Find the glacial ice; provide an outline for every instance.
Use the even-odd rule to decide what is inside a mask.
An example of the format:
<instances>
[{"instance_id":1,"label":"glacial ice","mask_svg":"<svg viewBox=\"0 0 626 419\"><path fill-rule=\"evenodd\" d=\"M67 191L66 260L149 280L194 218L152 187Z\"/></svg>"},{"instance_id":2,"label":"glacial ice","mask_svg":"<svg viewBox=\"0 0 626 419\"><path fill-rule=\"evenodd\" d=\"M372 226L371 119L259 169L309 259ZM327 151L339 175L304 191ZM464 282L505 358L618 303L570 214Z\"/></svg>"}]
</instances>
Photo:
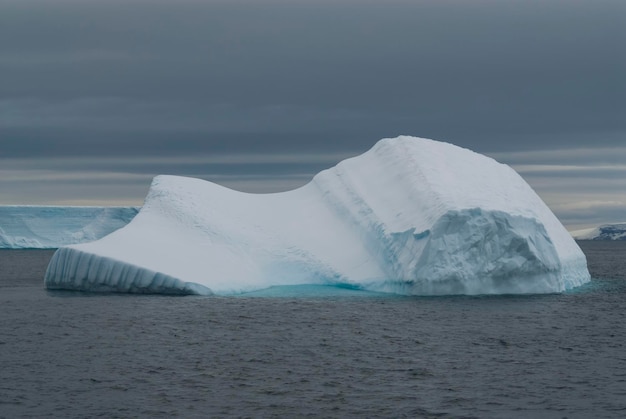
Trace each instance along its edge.
<instances>
[{"instance_id":1,"label":"glacial ice","mask_svg":"<svg viewBox=\"0 0 626 419\"><path fill-rule=\"evenodd\" d=\"M9 249L28 248L47 249L96 240L105 236L129 223L138 212L138 208L130 207L39 206L0 206L0 248Z\"/></svg>"},{"instance_id":2,"label":"glacial ice","mask_svg":"<svg viewBox=\"0 0 626 419\"><path fill-rule=\"evenodd\" d=\"M601 240L626 241L626 223L615 223L611 224L605 224L592 228L574 231L570 232L570 233L575 240L594 240L596 241Z\"/></svg>"},{"instance_id":3,"label":"glacial ice","mask_svg":"<svg viewBox=\"0 0 626 419\"><path fill-rule=\"evenodd\" d=\"M234 191L207 181L173 176L156 176L139 213L128 225L97 241L60 248L53 257L44 278L46 288L92 291L224 295L256 291L275 286L314 285L328 284L371 291L413 295L529 293L557 293L590 281L584 254L551 211L516 172L490 158L447 143L406 136L379 141L371 150L316 175L308 185L285 193L253 194Z\"/></svg>"}]
</instances>

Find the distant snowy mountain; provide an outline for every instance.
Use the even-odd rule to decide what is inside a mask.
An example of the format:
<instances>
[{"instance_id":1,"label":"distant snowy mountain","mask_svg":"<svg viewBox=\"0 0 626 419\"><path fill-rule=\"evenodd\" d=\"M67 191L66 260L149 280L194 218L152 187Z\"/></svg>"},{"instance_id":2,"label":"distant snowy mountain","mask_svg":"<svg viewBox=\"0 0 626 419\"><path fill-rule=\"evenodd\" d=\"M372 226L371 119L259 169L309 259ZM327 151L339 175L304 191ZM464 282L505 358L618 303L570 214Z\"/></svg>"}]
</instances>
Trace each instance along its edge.
<instances>
[{"instance_id":1,"label":"distant snowy mountain","mask_svg":"<svg viewBox=\"0 0 626 419\"><path fill-rule=\"evenodd\" d=\"M58 248L62 246L87 242L97 240L129 223L140 210L136 207L87 207L65 206L0 206L0 248L8 249L25 248Z\"/></svg>"},{"instance_id":2,"label":"distant snowy mountain","mask_svg":"<svg viewBox=\"0 0 626 419\"><path fill-rule=\"evenodd\" d=\"M309 184L291 191L271 194L240 193L203 180L171 176L156 176L140 212L129 225L95 242L59 248L51 260L45 278L46 288L114 292L223 295L256 291L275 286L322 285L412 295L531 293L554 293L578 286L590 280L583 252L547 206L515 171L493 159L450 144L410 137L380 140L371 150L317 174Z\"/></svg>"},{"instance_id":3,"label":"distant snowy mountain","mask_svg":"<svg viewBox=\"0 0 626 419\"><path fill-rule=\"evenodd\" d=\"M577 240L626 240L626 223L617 223L613 224L605 224L595 228L574 231L570 234Z\"/></svg>"}]
</instances>

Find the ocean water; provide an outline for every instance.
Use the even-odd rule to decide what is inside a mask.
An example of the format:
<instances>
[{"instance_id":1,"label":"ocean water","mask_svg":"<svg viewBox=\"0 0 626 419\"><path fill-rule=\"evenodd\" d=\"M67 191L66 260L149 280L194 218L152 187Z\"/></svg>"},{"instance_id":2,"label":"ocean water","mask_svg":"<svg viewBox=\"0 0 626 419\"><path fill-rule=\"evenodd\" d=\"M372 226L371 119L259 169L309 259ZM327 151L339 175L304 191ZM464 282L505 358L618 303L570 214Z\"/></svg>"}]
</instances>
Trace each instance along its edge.
<instances>
[{"instance_id":1,"label":"ocean water","mask_svg":"<svg viewBox=\"0 0 626 419\"><path fill-rule=\"evenodd\" d=\"M30 250L0 250L0 418L35 417L185 417L401 417L452 418L626 418L626 242L580 242L588 258L593 280L589 285L565 294L515 296L414 298L377 295L354 290L321 288L274 289L255 295L228 298L100 295L45 291L41 280L52 251Z\"/></svg>"}]
</instances>

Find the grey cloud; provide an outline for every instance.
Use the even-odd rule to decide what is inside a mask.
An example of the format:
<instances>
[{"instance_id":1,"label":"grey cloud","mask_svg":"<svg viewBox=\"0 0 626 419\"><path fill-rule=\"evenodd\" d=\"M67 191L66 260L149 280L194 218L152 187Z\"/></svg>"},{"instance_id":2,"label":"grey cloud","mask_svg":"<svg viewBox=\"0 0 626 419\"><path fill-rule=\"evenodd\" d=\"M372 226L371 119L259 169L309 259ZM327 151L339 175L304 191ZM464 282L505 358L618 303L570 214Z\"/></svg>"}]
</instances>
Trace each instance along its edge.
<instances>
[{"instance_id":1,"label":"grey cloud","mask_svg":"<svg viewBox=\"0 0 626 419\"><path fill-rule=\"evenodd\" d=\"M518 172L528 179L537 178L558 178L577 179L581 181L585 181L606 180L608 183L619 179L625 187L626 185L626 166L604 167L558 167L544 168L540 167L524 168L520 168L513 166Z\"/></svg>"},{"instance_id":2,"label":"grey cloud","mask_svg":"<svg viewBox=\"0 0 626 419\"><path fill-rule=\"evenodd\" d=\"M150 185L151 176L130 176L126 174L116 175L109 173L96 173L92 172L65 174L53 171L23 172L0 170L0 187L2 204L65 205L141 205Z\"/></svg>"},{"instance_id":3,"label":"grey cloud","mask_svg":"<svg viewBox=\"0 0 626 419\"><path fill-rule=\"evenodd\" d=\"M601 202L596 205L592 205L587 207L560 211L561 221L565 224L571 226L570 230L576 229L580 229L612 222L626 222L626 212L624 209L626 202L622 201L617 202Z\"/></svg>"},{"instance_id":4,"label":"grey cloud","mask_svg":"<svg viewBox=\"0 0 626 419\"><path fill-rule=\"evenodd\" d=\"M371 116L350 129L355 138L376 127L378 132L404 132L453 140L458 143L479 146L485 143L498 149L539 144L530 135L513 146L506 136L562 131L591 133L609 127L623 129L625 56L619 53L624 39L623 2L495 2L390 2L383 5L372 2L189 2L58 2L49 4L38 2L13 3L0 27L0 53L3 72L11 82L0 87L2 97L40 96L53 101L78 98L121 97L137 101L167 101L186 104L169 116L174 120L221 103L238 107L292 106L310 109L343 109ZM343 128L340 119L326 123L330 131ZM249 114L235 112L232 119L245 123ZM290 122L288 113L275 121L277 126ZM47 66L35 65L37 55Z\"/></svg>"},{"instance_id":5,"label":"grey cloud","mask_svg":"<svg viewBox=\"0 0 626 419\"><path fill-rule=\"evenodd\" d=\"M444 140L493 156L516 167L564 218L567 211L565 203L580 200L590 188L605 196L596 202L610 202L607 196L621 194L623 172L599 167L625 162L626 116L626 3L621 0L519 0L433 1L185 0L173 2L161 0L102 1L90 0L0 0L0 164L11 173L25 175L16 165L57 176L58 184L46 183L47 189L23 178L18 189L3 181L1 203L41 200L114 200L142 199L152 174L167 173L195 175L254 192L285 189L304 183L307 177L346 156L363 152L381 138L405 134Z\"/></svg>"},{"instance_id":6,"label":"grey cloud","mask_svg":"<svg viewBox=\"0 0 626 419\"><path fill-rule=\"evenodd\" d=\"M519 151L511 152L487 153L492 157L499 161L512 165L522 165L526 166L537 165L569 166L576 165L584 167L603 165L623 165L626 160L626 146L624 146L624 139L626 139L626 132L624 133L605 133L604 139L611 138L614 143L621 145L616 147L575 148L573 147L549 150Z\"/></svg>"},{"instance_id":7,"label":"grey cloud","mask_svg":"<svg viewBox=\"0 0 626 419\"><path fill-rule=\"evenodd\" d=\"M329 152L344 151L348 148L360 152L364 151L383 136L370 134L366 137L355 137L352 133L332 132L310 132L306 133L294 132L259 133L243 132L222 132L210 133L199 131L180 132L172 130L136 131L114 127L96 131L88 129L8 129L2 130L3 139L0 144L0 155L15 157L78 156L115 156L126 155L139 156L203 154L243 152L244 153L267 152L318 152L325 149ZM48 138L51 134L56 136L54 142ZM353 144L368 143L358 146L350 145L351 140Z\"/></svg>"}]
</instances>

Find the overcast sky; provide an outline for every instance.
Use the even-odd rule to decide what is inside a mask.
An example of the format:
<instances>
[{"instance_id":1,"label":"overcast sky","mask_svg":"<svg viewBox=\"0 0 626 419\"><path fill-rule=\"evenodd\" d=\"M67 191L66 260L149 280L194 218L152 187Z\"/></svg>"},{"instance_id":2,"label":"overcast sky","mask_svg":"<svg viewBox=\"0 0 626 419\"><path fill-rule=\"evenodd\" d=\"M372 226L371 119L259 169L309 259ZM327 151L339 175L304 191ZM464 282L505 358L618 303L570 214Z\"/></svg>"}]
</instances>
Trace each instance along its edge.
<instances>
[{"instance_id":1,"label":"overcast sky","mask_svg":"<svg viewBox=\"0 0 626 419\"><path fill-rule=\"evenodd\" d=\"M284 190L304 184L318 171L370 148L378 139L405 134L447 141L494 157L513 166L531 184L569 229L626 219L626 1L622 0L378 0L0 0L0 204L53 204L114 205L141 204L153 176L162 173L201 177L242 191L261 192Z\"/></svg>"}]
</instances>

